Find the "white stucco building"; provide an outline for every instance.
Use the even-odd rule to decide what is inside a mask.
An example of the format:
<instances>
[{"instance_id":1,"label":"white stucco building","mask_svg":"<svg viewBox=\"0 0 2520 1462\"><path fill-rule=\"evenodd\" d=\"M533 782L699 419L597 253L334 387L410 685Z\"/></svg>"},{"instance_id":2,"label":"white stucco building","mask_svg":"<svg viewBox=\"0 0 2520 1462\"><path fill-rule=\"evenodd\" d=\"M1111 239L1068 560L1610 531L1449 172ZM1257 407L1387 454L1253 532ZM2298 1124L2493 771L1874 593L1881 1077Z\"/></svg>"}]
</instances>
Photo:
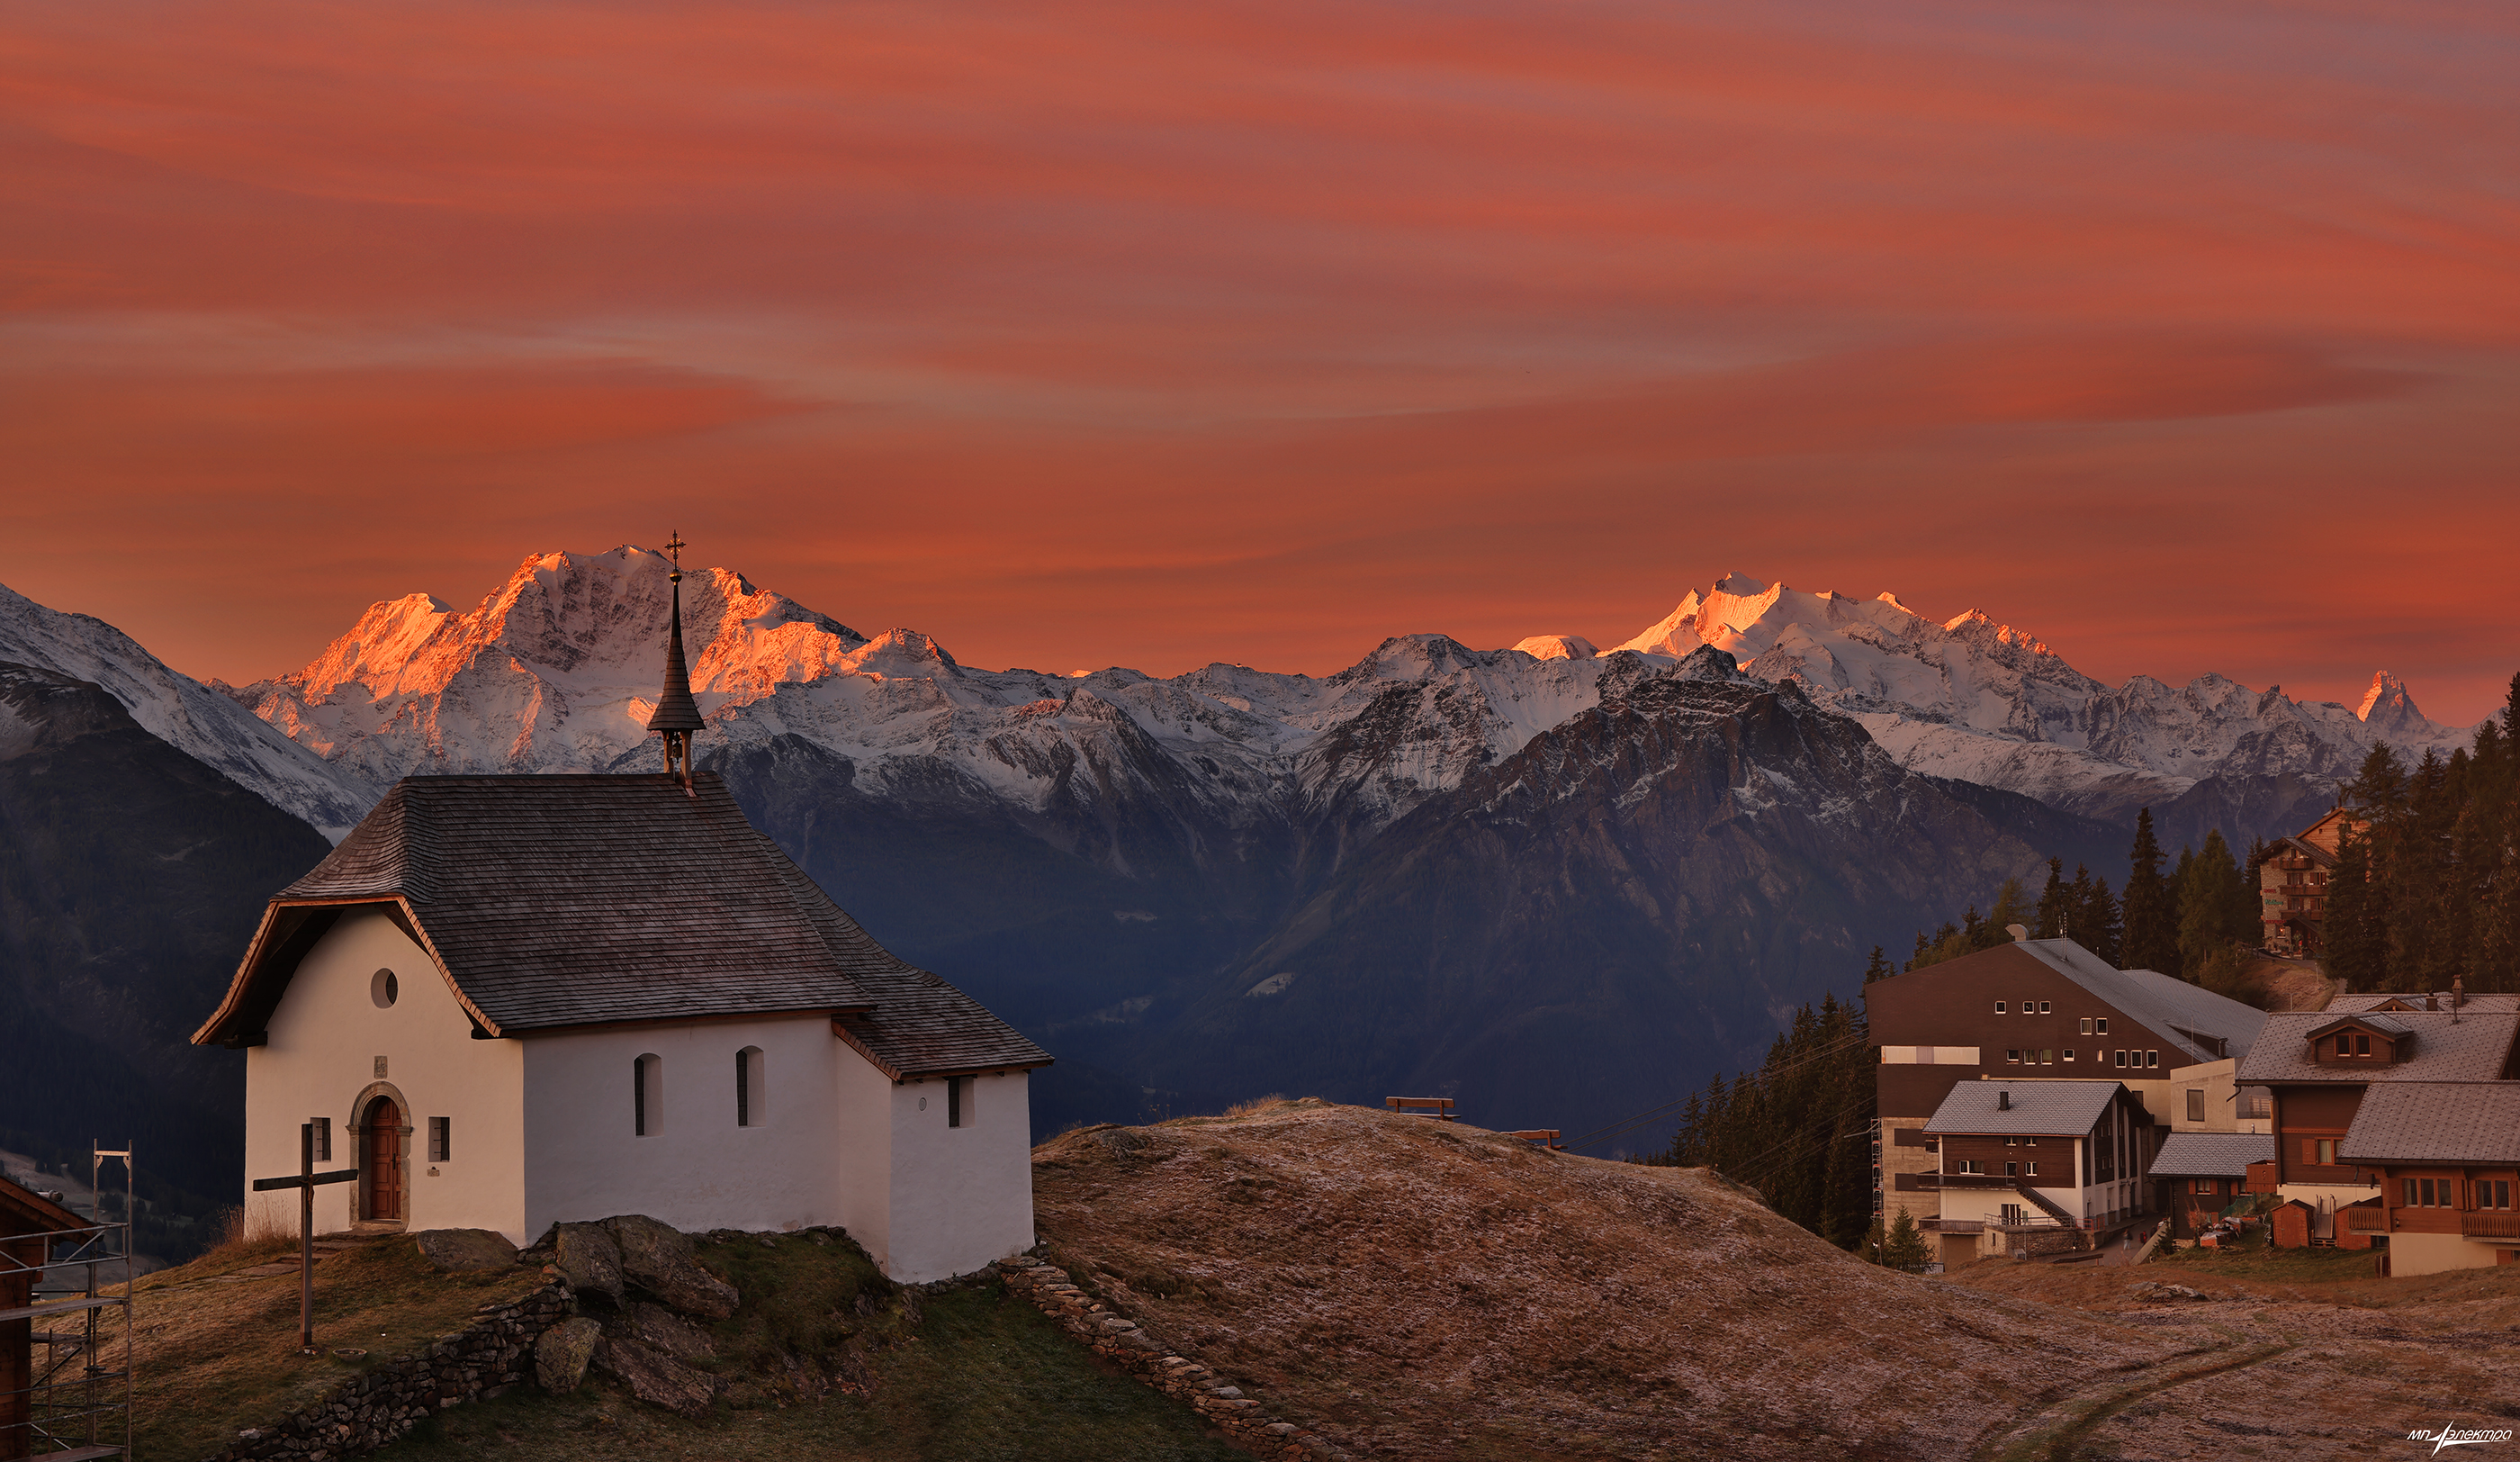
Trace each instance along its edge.
<instances>
[{"instance_id":1,"label":"white stucco building","mask_svg":"<svg viewBox=\"0 0 2520 1462\"><path fill-rule=\"evenodd\" d=\"M1050 1057L939 977L911 967L880 947L746 819L717 777L689 772L690 703L677 627L659 714L676 769L664 775L412 777L398 784L320 866L273 898L220 1007L193 1039L248 1050L246 1180L296 1171L301 1122L319 1123L319 1167L359 1166L360 1180L319 1190L319 1226L479 1227L526 1245L555 1223L643 1212L686 1230L842 1225L893 1278L916 1283L962 1273L1033 1245L1027 1076ZM295 1193L248 1193L277 1227L294 1228Z\"/></svg>"}]
</instances>

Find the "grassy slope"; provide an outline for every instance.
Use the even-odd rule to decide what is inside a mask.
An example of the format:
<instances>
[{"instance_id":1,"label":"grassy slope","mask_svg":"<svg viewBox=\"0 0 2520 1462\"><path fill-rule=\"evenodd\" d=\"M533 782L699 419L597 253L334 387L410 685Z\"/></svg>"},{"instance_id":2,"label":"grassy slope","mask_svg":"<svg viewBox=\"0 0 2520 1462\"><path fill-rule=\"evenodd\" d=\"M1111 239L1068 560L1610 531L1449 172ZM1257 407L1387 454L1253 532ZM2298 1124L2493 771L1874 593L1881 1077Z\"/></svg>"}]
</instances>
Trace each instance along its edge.
<instances>
[{"instance_id":1,"label":"grassy slope","mask_svg":"<svg viewBox=\"0 0 2520 1462\"><path fill-rule=\"evenodd\" d=\"M692 1422L636 1402L601 1375L567 1397L521 1386L501 1398L445 1412L378 1456L408 1459L492 1455L565 1459L703 1453L722 1458L817 1457L871 1462L971 1458L1146 1458L1168 1462L1215 1462L1243 1455L1210 1434L1192 1411L1102 1366L1029 1305L986 1280L917 1298L884 1280L853 1245L804 1236L730 1235L701 1247L702 1261L737 1283L745 1298L736 1317L711 1328L726 1394L713 1415ZM212 1453L245 1428L276 1420L357 1372L469 1324L477 1304L529 1291L545 1281L533 1267L485 1276L447 1276L429 1270L407 1241L387 1239L317 1264L317 1359L297 1356L295 1275L221 1283L213 1279L285 1255L282 1244L237 1246L141 1282L137 1454L179 1462ZM367 1357L338 1359L332 1348L365 1348ZM835 1370L852 1384L832 1390Z\"/></svg>"},{"instance_id":2,"label":"grassy slope","mask_svg":"<svg viewBox=\"0 0 2520 1462\"><path fill-rule=\"evenodd\" d=\"M208 1455L232 1441L240 1429L280 1419L381 1359L409 1352L470 1324L477 1305L528 1292L544 1282L538 1271L521 1269L490 1275L449 1276L431 1270L408 1242L382 1242L318 1260L315 1287L318 1357L297 1355L299 1289L295 1273L224 1284L210 1277L289 1255L293 1246L272 1244L227 1250L140 1280L134 1305L136 1376L134 1386L135 1455L180 1462ZM365 1357L343 1358L331 1353L336 1348L367 1350Z\"/></svg>"}]
</instances>

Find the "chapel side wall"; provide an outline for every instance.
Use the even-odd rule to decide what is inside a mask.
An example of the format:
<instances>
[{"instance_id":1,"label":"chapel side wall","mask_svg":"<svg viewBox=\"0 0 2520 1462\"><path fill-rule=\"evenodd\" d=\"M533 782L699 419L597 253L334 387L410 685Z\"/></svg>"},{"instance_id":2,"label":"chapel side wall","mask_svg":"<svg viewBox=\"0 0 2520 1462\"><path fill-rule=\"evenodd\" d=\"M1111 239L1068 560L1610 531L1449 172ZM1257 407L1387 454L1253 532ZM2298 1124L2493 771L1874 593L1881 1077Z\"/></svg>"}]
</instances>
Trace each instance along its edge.
<instances>
[{"instance_id":1,"label":"chapel side wall","mask_svg":"<svg viewBox=\"0 0 2520 1462\"><path fill-rule=\"evenodd\" d=\"M773 1232L838 1221L832 1203L840 1186L832 1138L833 1041L826 1016L713 1022L548 1034L524 1038L524 1241L559 1222L587 1221L622 1214L646 1214L686 1232L721 1228ZM633 1065L642 1054L661 1057L661 1092L652 1105L649 1136L636 1134ZM751 1125L738 1125L736 1057L745 1047L760 1047L764 1064Z\"/></svg>"},{"instance_id":2,"label":"chapel side wall","mask_svg":"<svg viewBox=\"0 0 2520 1462\"><path fill-rule=\"evenodd\" d=\"M1031 1181L1028 1073L976 1076L969 1124L949 1128L945 1082L941 1080L913 1081L894 1088L892 1106L892 1194L887 1273L901 1282L927 1282L972 1271L996 1259L1027 1250L1035 1243Z\"/></svg>"},{"instance_id":3,"label":"chapel side wall","mask_svg":"<svg viewBox=\"0 0 2520 1462\"><path fill-rule=\"evenodd\" d=\"M384 1059L388 1085L406 1107L405 1225L409 1230L477 1226L521 1241L524 1225L521 1134L522 1058L516 1042L472 1039L472 1023L429 956L382 910L347 911L301 960L267 1026L267 1044L248 1049L245 1200L248 1228L295 1234L299 1201L295 1191L252 1193L250 1180L299 1171L299 1125L312 1117L331 1119L333 1155L317 1170L349 1168L360 1161L354 1131L362 1093L379 1084L375 1062ZM359 1182L319 1187L315 1211L318 1232L337 1231L356 1220ZM451 1160L433 1165L428 1160L428 1118L450 1118ZM392 1007L378 1008L370 991L379 969L394 970L398 995Z\"/></svg>"},{"instance_id":4,"label":"chapel side wall","mask_svg":"<svg viewBox=\"0 0 2520 1462\"><path fill-rule=\"evenodd\" d=\"M832 1036L827 1036L834 1051L832 1095L834 1118L832 1210L836 1220L880 1268L892 1275L890 1260L894 1080L853 1049Z\"/></svg>"}]
</instances>

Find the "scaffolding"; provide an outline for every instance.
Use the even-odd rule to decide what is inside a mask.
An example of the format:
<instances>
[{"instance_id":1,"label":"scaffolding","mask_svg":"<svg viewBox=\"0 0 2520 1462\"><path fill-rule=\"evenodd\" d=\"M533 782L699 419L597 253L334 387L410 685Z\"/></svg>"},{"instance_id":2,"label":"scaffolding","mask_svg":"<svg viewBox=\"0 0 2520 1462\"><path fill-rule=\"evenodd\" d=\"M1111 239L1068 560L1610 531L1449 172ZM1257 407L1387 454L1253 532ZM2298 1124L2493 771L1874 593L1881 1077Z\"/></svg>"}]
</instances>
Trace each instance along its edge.
<instances>
[{"instance_id":1,"label":"scaffolding","mask_svg":"<svg viewBox=\"0 0 2520 1462\"><path fill-rule=\"evenodd\" d=\"M22 1321L29 1323L28 1385L0 1398L0 1459L31 1458L35 1462L82 1462L130 1454L133 1349L132 1303L136 1202L130 1143L118 1151L92 1146L87 1223L34 1233L0 1235L0 1277L25 1282L31 1303L0 1310L0 1326ZM121 1190L107 1191L105 1167L109 1160L121 1163Z\"/></svg>"}]
</instances>

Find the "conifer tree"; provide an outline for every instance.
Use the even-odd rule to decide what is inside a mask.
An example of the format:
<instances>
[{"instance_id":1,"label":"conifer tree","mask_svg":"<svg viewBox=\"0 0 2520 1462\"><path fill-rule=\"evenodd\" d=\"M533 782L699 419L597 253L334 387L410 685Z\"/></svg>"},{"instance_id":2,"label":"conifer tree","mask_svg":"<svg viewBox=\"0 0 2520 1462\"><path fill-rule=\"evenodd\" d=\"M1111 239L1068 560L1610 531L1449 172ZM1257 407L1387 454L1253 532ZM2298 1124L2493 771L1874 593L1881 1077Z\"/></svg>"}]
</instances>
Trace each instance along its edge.
<instances>
[{"instance_id":1,"label":"conifer tree","mask_svg":"<svg viewBox=\"0 0 2520 1462\"><path fill-rule=\"evenodd\" d=\"M2182 858L2177 892L2180 915L2178 941L2182 969L2190 980L2202 983L2206 959L2239 941L2234 935L2235 894L2245 888L2219 828L2209 833L2201 850Z\"/></svg>"},{"instance_id":2,"label":"conifer tree","mask_svg":"<svg viewBox=\"0 0 2520 1462\"><path fill-rule=\"evenodd\" d=\"M2366 992L2382 988L2388 974L2387 921L2384 892L2370 877L2369 839L2363 832L2349 828L2342 839L2336 867L2330 872L2325 904L2323 969L2327 977L2341 982L2346 991Z\"/></svg>"},{"instance_id":3,"label":"conifer tree","mask_svg":"<svg viewBox=\"0 0 2520 1462\"><path fill-rule=\"evenodd\" d=\"M2124 951L2122 918L2119 905L2104 877L2092 876L2089 895L2084 899L2074 922L2074 937L2087 948L2114 966L2127 967L2121 957Z\"/></svg>"},{"instance_id":4,"label":"conifer tree","mask_svg":"<svg viewBox=\"0 0 2520 1462\"><path fill-rule=\"evenodd\" d=\"M1931 1255L1907 1209L1902 1206L1886 1234L1882 1249L1881 1265L1910 1273L1922 1273L1931 1261Z\"/></svg>"},{"instance_id":5,"label":"conifer tree","mask_svg":"<svg viewBox=\"0 0 2520 1462\"><path fill-rule=\"evenodd\" d=\"M2131 867L2123 896L2122 969L2150 969L2169 974L2177 974L2177 913L2170 889L2162 877L2162 855L2148 807L2139 811L2135 839L2130 851Z\"/></svg>"},{"instance_id":6,"label":"conifer tree","mask_svg":"<svg viewBox=\"0 0 2520 1462\"><path fill-rule=\"evenodd\" d=\"M2076 896L2076 887L2064 881L2061 857L2050 857L2048 878L2038 905L2037 923L2033 931L2034 937L2048 938L2065 937L2062 926L2069 922Z\"/></svg>"},{"instance_id":7,"label":"conifer tree","mask_svg":"<svg viewBox=\"0 0 2520 1462\"><path fill-rule=\"evenodd\" d=\"M1895 973L1882 946L1877 944L1871 947L1870 955L1864 973L1863 982L1867 985Z\"/></svg>"}]
</instances>

